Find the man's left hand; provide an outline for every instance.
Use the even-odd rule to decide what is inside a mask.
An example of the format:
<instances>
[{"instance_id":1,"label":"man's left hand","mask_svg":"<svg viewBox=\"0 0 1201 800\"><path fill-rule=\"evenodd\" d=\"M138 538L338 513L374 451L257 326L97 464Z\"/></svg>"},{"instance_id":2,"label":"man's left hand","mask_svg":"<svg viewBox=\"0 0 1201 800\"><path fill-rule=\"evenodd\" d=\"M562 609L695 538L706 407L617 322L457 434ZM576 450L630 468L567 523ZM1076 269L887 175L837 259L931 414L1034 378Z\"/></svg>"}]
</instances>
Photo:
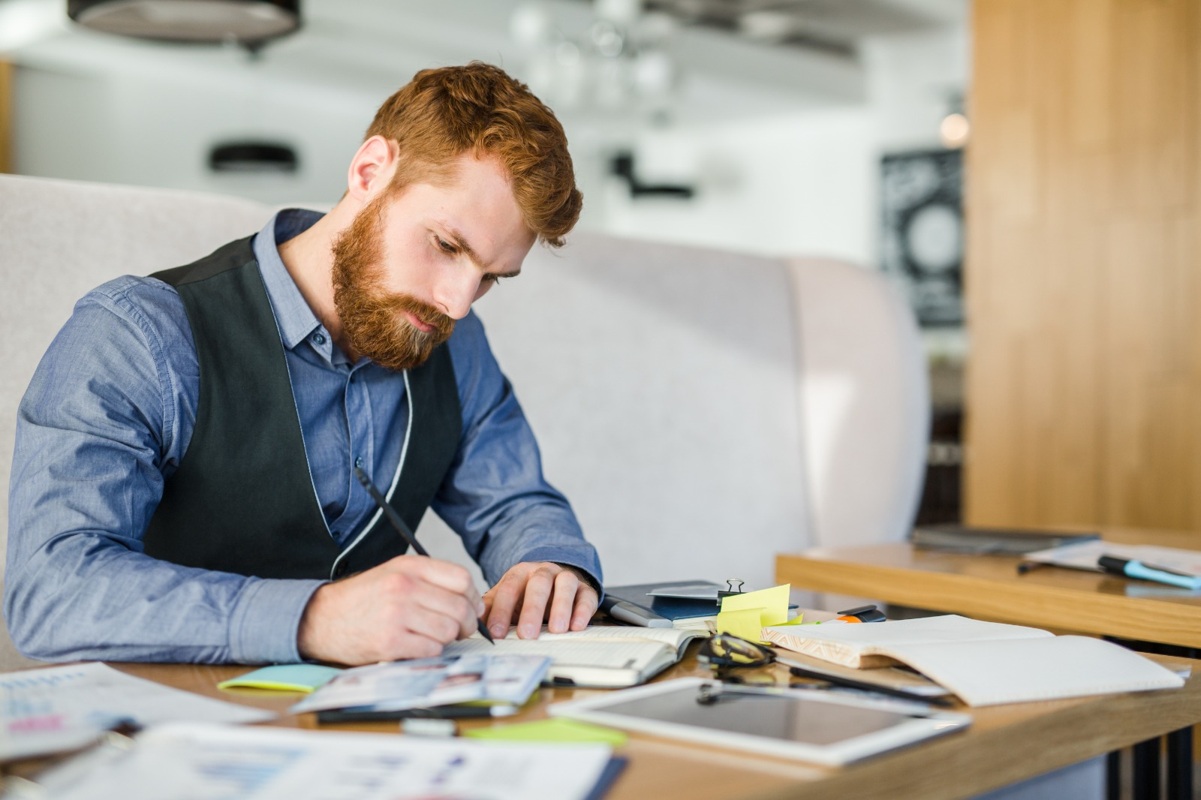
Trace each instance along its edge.
<instances>
[{"instance_id":1,"label":"man's left hand","mask_svg":"<svg viewBox=\"0 0 1201 800\"><path fill-rule=\"evenodd\" d=\"M549 633L559 633L584 629L597 609L599 601L598 593L577 569L550 562L523 562L512 567L483 597L487 609L485 613L486 624L494 638L504 638L511 624L516 624L519 638L537 639L545 619Z\"/></svg>"}]
</instances>

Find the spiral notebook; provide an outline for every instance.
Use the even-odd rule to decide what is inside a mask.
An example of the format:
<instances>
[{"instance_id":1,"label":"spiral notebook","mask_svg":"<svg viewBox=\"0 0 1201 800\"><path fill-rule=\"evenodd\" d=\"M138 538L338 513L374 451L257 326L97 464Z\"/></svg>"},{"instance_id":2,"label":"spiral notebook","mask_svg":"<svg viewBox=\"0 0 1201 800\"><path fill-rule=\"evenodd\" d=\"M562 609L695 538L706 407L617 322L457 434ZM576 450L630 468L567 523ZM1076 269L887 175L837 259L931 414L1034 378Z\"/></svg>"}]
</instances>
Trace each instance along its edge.
<instances>
[{"instance_id":1,"label":"spiral notebook","mask_svg":"<svg viewBox=\"0 0 1201 800\"><path fill-rule=\"evenodd\" d=\"M917 671L956 694L966 705L982 706L1120 692L1180 688L1185 684L1182 677L1137 653L1106 641L1080 636L1056 636L1042 629L974 620L953 614L933 617L855 625L819 625L777 626L763 628L764 638L781 647L851 667L895 666L898 662Z\"/></svg>"}]
</instances>

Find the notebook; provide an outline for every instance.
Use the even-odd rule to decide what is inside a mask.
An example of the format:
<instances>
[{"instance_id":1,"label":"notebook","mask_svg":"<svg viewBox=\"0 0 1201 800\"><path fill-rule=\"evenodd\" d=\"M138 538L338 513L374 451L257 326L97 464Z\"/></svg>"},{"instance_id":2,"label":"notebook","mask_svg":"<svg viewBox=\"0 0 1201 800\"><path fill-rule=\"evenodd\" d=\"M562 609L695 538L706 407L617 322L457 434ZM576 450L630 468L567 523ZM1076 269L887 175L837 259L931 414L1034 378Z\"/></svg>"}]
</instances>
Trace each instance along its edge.
<instances>
[{"instance_id":1,"label":"notebook","mask_svg":"<svg viewBox=\"0 0 1201 800\"><path fill-rule=\"evenodd\" d=\"M948 524L916 527L911 533L910 539L917 548L923 549L976 554L1020 555L1038 550L1100 539L1097 532L1082 532L968 527Z\"/></svg>"},{"instance_id":2,"label":"notebook","mask_svg":"<svg viewBox=\"0 0 1201 800\"><path fill-rule=\"evenodd\" d=\"M1117 692L1180 688L1184 679L1143 656L1103 640L1077 636L1056 636L1041 629L975 620L956 615L855 625L770 626L763 629L764 639L782 647L850 667L866 668L904 664L957 694L969 706L1056 699Z\"/></svg>"},{"instance_id":3,"label":"notebook","mask_svg":"<svg viewBox=\"0 0 1201 800\"><path fill-rule=\"evenodd\" d=\"M551 657L552 661L544 680L546 684L604 688L628 687L642 683L680 660L689 642L708 635L704 631L670 628L651 628L616 626L591 626L585 630L558 634L543 632L538 639L528 640L518 639L515 632L491 644L478 635L451 643L444 648L444 655L458 655L482 653L508 653L541 655Z\"/></svg>"}]
</instances>

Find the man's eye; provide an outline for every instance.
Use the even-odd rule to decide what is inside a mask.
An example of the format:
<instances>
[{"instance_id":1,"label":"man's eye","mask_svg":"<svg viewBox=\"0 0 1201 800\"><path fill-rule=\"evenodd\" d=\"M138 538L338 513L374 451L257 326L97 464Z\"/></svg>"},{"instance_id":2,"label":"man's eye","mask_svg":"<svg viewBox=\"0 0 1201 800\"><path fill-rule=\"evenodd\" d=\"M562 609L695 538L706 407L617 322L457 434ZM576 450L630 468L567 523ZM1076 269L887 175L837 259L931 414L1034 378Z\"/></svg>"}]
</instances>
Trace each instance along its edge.
<instances>
[{"instance_id":1,"label":"man's eye","mask_svg":"<svg viewBox=\"0 0 1201 800\"><path fill-rule=\"evenodd\" d=\"M437 246L444 252L449 254L453 254L457 252L457 248L451 243L446 241L440 237L436 237Z\"/></svg>"}]
</instances>

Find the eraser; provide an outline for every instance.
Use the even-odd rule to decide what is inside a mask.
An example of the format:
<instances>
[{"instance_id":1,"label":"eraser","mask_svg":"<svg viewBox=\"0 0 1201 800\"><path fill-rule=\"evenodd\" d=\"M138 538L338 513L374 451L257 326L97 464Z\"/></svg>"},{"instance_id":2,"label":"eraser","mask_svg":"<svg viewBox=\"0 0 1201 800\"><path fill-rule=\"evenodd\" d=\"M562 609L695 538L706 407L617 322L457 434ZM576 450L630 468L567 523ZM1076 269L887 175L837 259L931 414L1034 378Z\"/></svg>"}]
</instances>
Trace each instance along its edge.
<instances>
[{"instance_id":1,"label":"eraser","mask_svg":"<svg viewBox=\"0 0 1201 800\"><path fill-rule=\"evenodd\" d=\"M403 734L418 736L440 738L452 737L456 735L456 725L454 721L449 719L409 718L401 721L400 728Z\"/></svg>"}]
</instances>

